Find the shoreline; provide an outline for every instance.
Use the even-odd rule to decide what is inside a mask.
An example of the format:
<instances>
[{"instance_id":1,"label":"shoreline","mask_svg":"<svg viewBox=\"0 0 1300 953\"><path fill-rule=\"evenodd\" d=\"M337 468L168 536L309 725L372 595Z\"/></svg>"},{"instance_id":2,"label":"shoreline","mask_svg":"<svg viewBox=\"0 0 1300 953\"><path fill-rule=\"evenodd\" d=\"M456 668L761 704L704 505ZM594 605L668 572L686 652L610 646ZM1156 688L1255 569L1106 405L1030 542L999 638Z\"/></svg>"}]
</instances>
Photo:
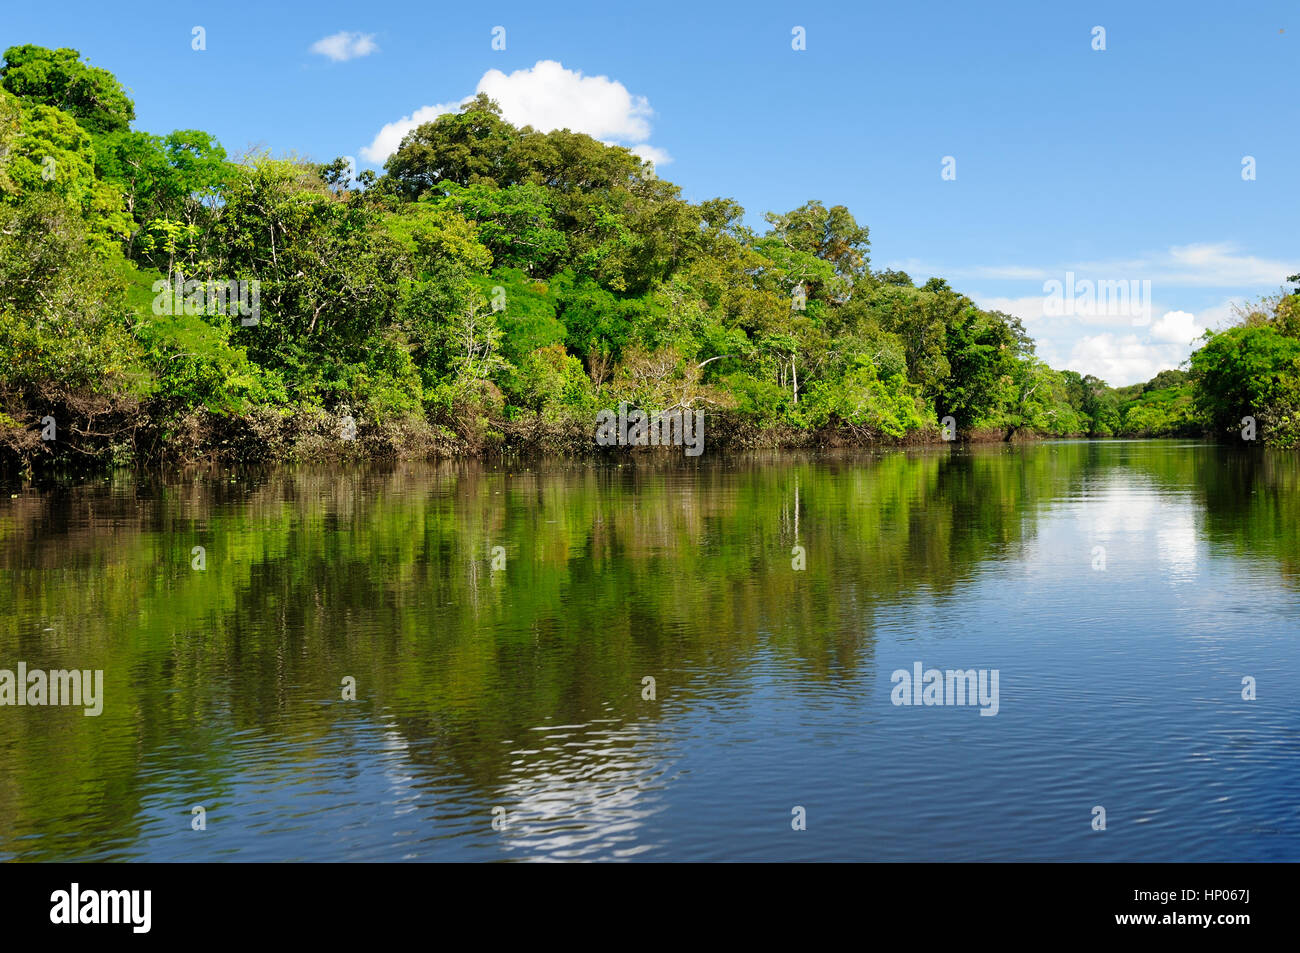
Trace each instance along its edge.
<instances>
[{"instance_id":1,"label":"shoreline","mask_svg":"<svg viewBox=\"0 0 1300 953\"><path fill-rule=\"evenodd\" d=\"M307 423L282 422L280 431L271 435L247 418L223 420L248 428L243 434L225 430L209 434L209 440L181 443L181 450L140 458L115 454L112 449L75 447L56 456L37 456L21 463L10 451L0 463L0 480L7 486L90 479L126 470L163 478L199 471L261 470L314 465L349 467L383 464L475 462L490 465L560 461L597 466L678 462L688 464L740 459L756 454L787 455L791 457L951 448L984 448L1061 441L1100 443L1130 440L1189 440L1216 443L1206 434L1115 435L1057 434L1020 430L1008 438L1000 428L980 427L945 440L940 430L915 431L900 438L866 438L844 427L805 431L793 427L767 428L739 425L731 418L718 436L706 437L704 453L695 457L672 445L600 445L593 431L574 424L525 427L521 421L499 421L502 440L472 442L429 423L359 427L352 439L342 439L323 426L318 414Z\"/></svg>"}]
</instances>

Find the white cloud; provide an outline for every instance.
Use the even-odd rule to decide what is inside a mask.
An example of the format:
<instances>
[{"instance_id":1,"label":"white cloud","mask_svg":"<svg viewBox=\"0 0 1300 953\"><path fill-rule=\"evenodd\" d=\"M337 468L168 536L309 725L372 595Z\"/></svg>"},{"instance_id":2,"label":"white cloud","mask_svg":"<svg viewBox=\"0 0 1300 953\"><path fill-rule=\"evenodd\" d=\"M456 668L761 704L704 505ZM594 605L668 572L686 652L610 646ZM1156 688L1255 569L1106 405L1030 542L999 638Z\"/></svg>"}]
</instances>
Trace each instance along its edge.
<instances>
[{"instance_id":1,"label":"white cloud","mask_svg":"<svg viewBox=\"0 0 1300 953\"><path fill-rule=\"evenodd\" d=\"M970 295L979 306L987 310L997 310L1020 317L1026 325L1039 325L1034 333L1042 333L1042 327L1048 323L1058 326L1091 325L1125 328L1150 322L1149 313L1151 302L1144 300L1142 289L1138 288L1118 305L1107 307L1105 297L1099 292L1097 296L1099 303L1090 311L1085 307L1045 294L1013 298L990 296L975 292ZM1054 311L1049 308L1049 300L1053 300Z\"/></svg>"},{"instance_id":2,"label":"white cloud","mask_svg":"<svg viewBox=\"0 0 1300 953\"><path fill-rule=\"evenodd\" d=\"M1246 299L1238 298L1225 300L1218 305L1203 309L1198 312L1200 326L1217 330L1222 330L1237 323L1238 318L1235 310L1236 306L1246 304Z\"/></svg>"},{"instance_id":3,"label":"white cloud","mask_svg":"<svg viewBox=\"0 0 1300 953\"><path fill-rule=\"evenodd\" d=\"M357 32L342 31L333 35L325 37L315 42L310 48L310 52L324 56L335 62L341 62L365 56L378 51L378 47L374 40L374 34L364 34Z\"/></svg>"},{"instance_id":4,"label":"white cloud","mask_svg":"<svg viewBox=\"0 0 1300 953\"><path fill-rule=\"evenodd\" d=\"M999 311L1019 317L1027 324L1040 321L1045 318L1046 297L1042 295L1033 295L1019 298L997 297L973 294L972 297L980 307L986 310Z\"/></svg>"},{"instance_id":5,"label":"white cloud","mask_svg":"<svg viewBox=\"0 0 1300 953\"><path fill-rule=\"evenodd\" d=\"M1116 387L1147 380L1159 371L1179 366L1207 328L1219 328L1232 322L1231 301L1204 310L1198 315L1179 310L1167 310L1147 328L1140 331L1133 331L1133 319L1125 317L1097 318L1076 315L1054 316L1045 314L1043 296L1016 298L974 295L976 302L985 310L997 310L1020 317L1034 334L1037 354L1052 367L1094 374ZM1082 333L1100 321L1112 324L1112 330L1091 334Z\"/></svg>"},{"instance_id":6,"label":"white cloud","mask_svg":"<svg viewBox=\"0 0 1300 953\"><path fill-rule=\"evenodd\" d=\"M641 144L630 148L631 152L643 160L651 163L656 166L667 164L671 162L672 158L666 150L647 144Z\"/></svg>"},{"instance_id":7,"label":"white cloud","mask_svg":"<svg viewBox=\"0 0 1300 953\"><path fill-rule=\"evenodd\" d=\"M650 118L653 114L646 97L632 95L621 83L604 76L585 76L579 71L566 69L559 62L543 59L530 68L507 74L493 68L484 74L476 86L475 93L485 93L501 106L503 119L517 126L529 125L542 132L565 128L626 146L635 153L660 165L672 160L666 151L645 143L651 133ZM362 157L373 163L381 163L396 150L406 133L446 112L458 110L472 95L456 103L421 107L408 116L384 126L369 146L361 148Z\"/></svg>"},{"instance_id":8,"label":"white cloud","mask_svg":"<svg viewBox=\"0 0 1300 953\"><path fill-rule=\"evenodd\" d=\"M422 124L436 119L443 114L458 112L467 99L460 102L447 103L422 107L409 115L383 126L370 145L361 147L361 155L366 161L381 165L400 145L402 138L409 132Z\"/></svg>"},{"instance_id":9,"label":"white cloud","mask_svg":"<svg viewBox=\"0 0 1300 953\"><path fill-rule=\"evenodd\" d=\"M889 265L914 275L943 275L951 280L1064 281L1067 272L1073 272L1078 280L1105 281L1151 281L1153 292L1159 295L1166 286L1248 289L1276 289L1282 285L1286 275L1294 273L1294 264L1285 260L1271 259L1239 253L1235 243L1221 242L1171 246L1162 251L1124 259L1072 262L1053 266L985 265L950 268L930 262L910 260Z\"/></svg>"},{"instance_id":10,"label":"white cloud","mask_svg":"<svg viewBox=\"0 0 1300 953\"><path fill-rule=\"evenodd\" d=\"M1149 334L1156 340L1181 345L1189 344L1197 338L1205 331L1206 327L1198 324L1194 315L1184 311L1168 311L1155 322Z\"/></svg>"},{"instance_id":11,"label":"white cloud","mask_svg":"<svg viewBox=\"0 0 1300 953\"><path fill-rule=\"evenodd\" d=\"M649 137L651 109L645 97L631 95L623 85L604 76L583 76L580 71L567 70L559 62L544 60L529 69L518 70L508 75L494 69L486 72L475 91L485 93L501 105L503 118L517 125L531 125L542 131L567 128L599 138L640 143Z\"/></svg>"},{"instance_id":12,"label":"white cloud","mask_svg":"<svg viewBox=\"0 0 1300 953\"><path fill-rule=\"evenodd\" d=\"M915 260L887 263L917 276L940 273L984 308L1019 316L1035 337L1038 355L1054 367L1094 374L1117 386L1148 380L1160 370L1177 367L1184 361L1206 329L1221 330L1237 322L1234 306L1279 288L1286 274L1295 272L1294 265L1240 252L1234 244L1223 242L1170 246L1165 251L1137 257L1096 262L1074 262L1049 268L1016 265L954 269ZM1048 305L1049 294L1039 291L1049 282L1065 283L1066 272L1074 272L1076 295L1081 282L1130 282L1130 301L1141 301L1141 313L1160 315L1153 323L1128 316L1132 309L1095 306L1093 310L1074 308L1063 314ZM1000 295L984 294L962 285L972 280L1001 282ZM1193 312L1170 307L1194 302L1200 306ZM1211 289L1227 289L1233 297L1221 297Z\"/></svg>"},{"instance_id":13,"label":"white cloud","mask_svg":"<svg viewBox=\"0 0 1300 953\"><path fill-rule=\"evenodd\" d=\"M1171 274L1168 278L1163 274L1153 275L1153 280L1172 281L1175 274L1182 283L1218 287L1280 286L1290 270L1286 262L1236 254L1236 246L1230 243L1197 244L1170 247L1165 260L1158 265L1168 268Z\"/></svg>"},{"instance_id":14,"label":"white cloud","mask_svg":"<svg viewBox=\"0 0 1300 953\"><path fill-rule=\"evenodd\" d=\"M1084 337L1075 342L1065 368L1084 374L1091 374L1104 380L1112 386L1123 386L1152 379L1159 371L1178 366L1187 349L1174 345L1143 342L1134 333L1121 336L1108 332Z\"/></svg>"}]
</instances>

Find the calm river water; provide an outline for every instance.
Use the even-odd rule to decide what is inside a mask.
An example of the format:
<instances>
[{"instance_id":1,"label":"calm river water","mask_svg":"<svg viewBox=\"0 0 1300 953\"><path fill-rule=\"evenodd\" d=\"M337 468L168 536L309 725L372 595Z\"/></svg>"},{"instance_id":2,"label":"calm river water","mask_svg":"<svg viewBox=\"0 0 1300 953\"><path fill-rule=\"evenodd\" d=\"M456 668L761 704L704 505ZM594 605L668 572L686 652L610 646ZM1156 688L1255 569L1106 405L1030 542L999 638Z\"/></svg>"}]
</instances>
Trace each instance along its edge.
<instances>
[{"instance_id":1,"label":"calm river water","mask_svg":"<svg viewBox=\"0 0 1300 953\"><path fill-rule=\"evenodd\" d=\"M1069 442L809 457L785 455L653 462L399 465L150 479L123 474L87 484L7 490L0 501L0 671L35 670L102 670L101 714L72 706L0 705L0 859L285 860L1294 860L1300 858L1300 465L1297 457L1174 441ZM997 674L997 695L970 704L894 704L916 667Z\"/></svg>"}]
</instances>

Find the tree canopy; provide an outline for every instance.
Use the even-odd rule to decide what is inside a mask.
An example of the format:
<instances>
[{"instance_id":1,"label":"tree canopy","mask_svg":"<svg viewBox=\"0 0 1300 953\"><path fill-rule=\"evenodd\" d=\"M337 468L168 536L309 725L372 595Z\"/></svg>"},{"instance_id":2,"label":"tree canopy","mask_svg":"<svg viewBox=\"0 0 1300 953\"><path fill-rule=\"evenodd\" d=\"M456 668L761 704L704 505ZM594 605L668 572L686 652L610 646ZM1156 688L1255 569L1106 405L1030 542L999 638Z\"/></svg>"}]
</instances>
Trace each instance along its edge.
<instances>
[{"instance_id":1,"label":"tree canopy","mask_svg":"<svg viewBox=\"0 0 1300 953\"><path fill-rule=\"evenodd\" d=\"M223 453L257 457L340 447L338 421L353 420L360 445L373 452L474 452L494 447L588 449L594 412L627 401L645 410L704 409L715 441L735 447L939 439L942 419L953 418L959 436L1230 434L1244 415L1258 418L1263 442L1287 444L1297 430L1300 294L1281 295L1243 314L1240 326L1205 340L1184 371L1166 370L1146 384L1123 388L1044 364L1018 318L979 306L944 280L871 268L869 230L844 206L811 199L788 211L766 213L762 232L746 227L744 209L725 196L692 203L632 152L565 129L544 132L512 125L484 95L411 131L379 173L352 174L349 163L254 155L235 163L211 135L197 128L156 134L133 129L134 107L116 78L69 50L25 45L6 50L0 85L0 447L23 465L61 455L116 460ZM78 421L79 440L41 444L38 422L47 415ZM228 288L247 305L255 286L257 315L229 307Z\"/></svg>"}]
</instances>

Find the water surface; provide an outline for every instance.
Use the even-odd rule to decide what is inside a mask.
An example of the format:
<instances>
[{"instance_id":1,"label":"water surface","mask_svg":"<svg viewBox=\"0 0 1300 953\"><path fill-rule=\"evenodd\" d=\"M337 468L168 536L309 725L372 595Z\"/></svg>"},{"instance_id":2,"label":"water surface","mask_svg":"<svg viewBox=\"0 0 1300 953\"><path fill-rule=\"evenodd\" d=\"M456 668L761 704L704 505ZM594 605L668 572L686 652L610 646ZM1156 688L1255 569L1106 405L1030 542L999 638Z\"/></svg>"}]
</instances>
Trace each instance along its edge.
<instances>
[{"instance_id":1,"label":"water surface","mask_svg":"<svg viewBox=\"0 0 1300 953\"><path fill-rule=\"evenodd\" d=\"M1173 441L1073 442L828 456L489 465L467 463L194 475L165 481L120 474L91 484L9 490L0 501L0 669L103 669L106 701L98 718L74 708L0 707L0 859L283 860L1292 860L1300 858L1300 468L1296 457ZM892 672L930 667L999 671L998 714L967 706L894 706ZM207 830L192 830L193 807L205 807ZM1106 831L1092 830L1096 806L1106 809ZM791 829L794 808L806 811L806 830ZM206 569L192 569L194 546L204 547ZM1244 677L1255 679L1257 698L1242 699Z\"/></svg>"}]
</instances>

